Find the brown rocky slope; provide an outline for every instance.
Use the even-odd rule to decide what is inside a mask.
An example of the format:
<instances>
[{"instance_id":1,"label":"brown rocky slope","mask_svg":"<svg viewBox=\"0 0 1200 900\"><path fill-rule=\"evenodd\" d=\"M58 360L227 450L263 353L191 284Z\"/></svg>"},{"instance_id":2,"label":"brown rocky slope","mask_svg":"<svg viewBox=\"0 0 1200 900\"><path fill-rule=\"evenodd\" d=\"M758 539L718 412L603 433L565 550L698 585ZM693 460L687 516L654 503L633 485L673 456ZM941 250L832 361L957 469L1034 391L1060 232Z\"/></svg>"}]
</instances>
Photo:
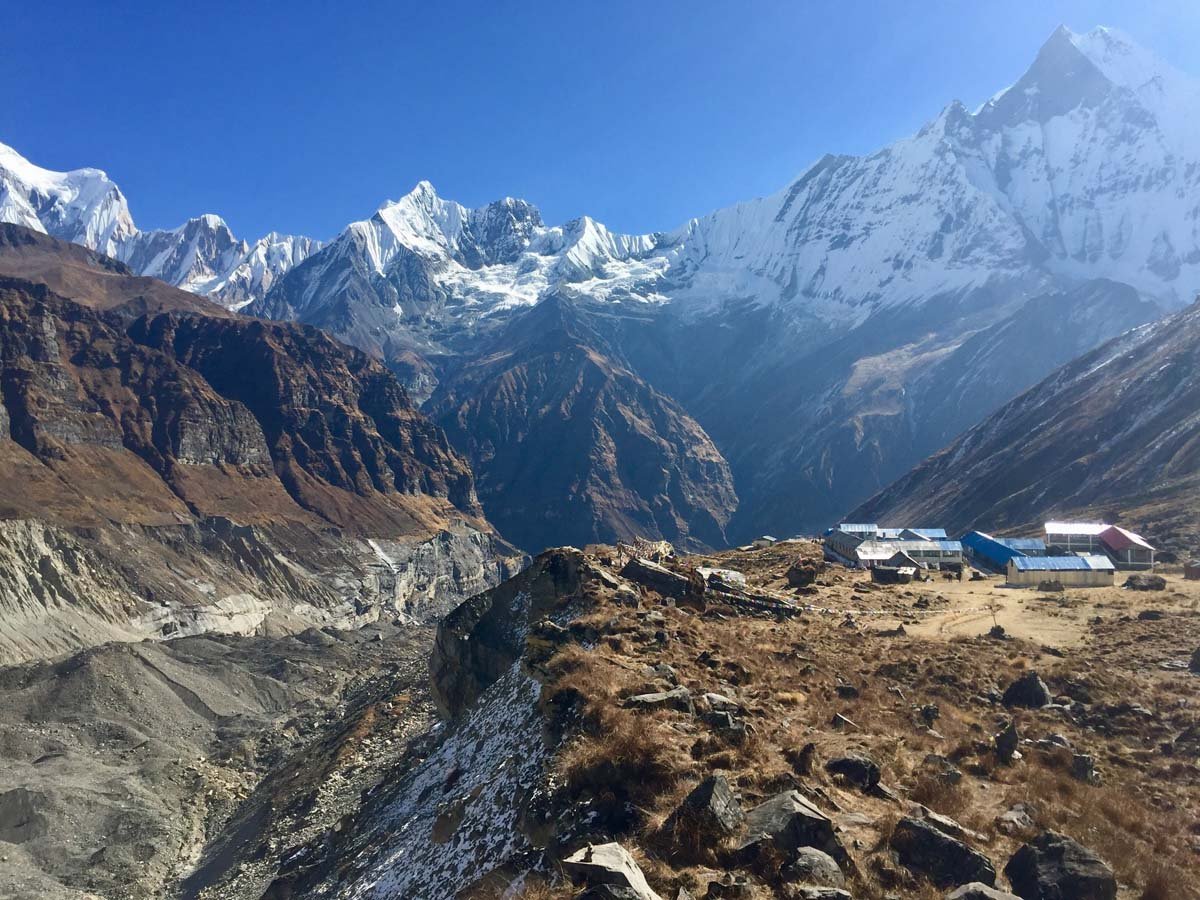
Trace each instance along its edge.
<instances>
[{"instance_id":1,"label":"brown rocky slope","mask_svg":"<svg viewBox=\"0 0 1200 900\"><path fill-rule=\"evenodd\" d=\"M204 630L220 620L233 631L260 627L268 618L288 627L375 617L382 605L433 616L504 575L517 559L482 516L469 467L381 365L310 328L205 313L199 298L144 279L135 279L93 254L8 225L0 246L0 504L14 576L0 585L0 604L8 610L0 630L0 657L24 658L105 639ZM44 284L6 275L8 270L38 275L77 292L66 298ZM35 564L62 570L55 579L19 576ZM196 611L221 609L215 619Z\"/></svg>"},{"instance_id":2,"label":"brown rocky slope","mask_svg":"<svg viewBox=\"0 0 1200 900\"><path fill-rule=\"evenodd\" d=\"M210 897L638 898L930 898L970 885L960 897L1195 898L1200 800L1200 722L1186 700L1195 689L1187 658L1200 644L1197 589L1171 573L1166 596L1072 589L1059 598L1001 590L1004 605L1024 605L1025 633L1011 636L976 614L974 630L941 637L938 627L971 613L995 585L966 582L945 593L925 585L872 586L860 573L821 568L818 546L799 542L768 550L639 563L617 548L547 551L517 578L463 605L440 625L432 659L433 698L449 719L441 731L417 742L336 834L288 850L281 872L266 891L235 871ZM792 590L785 575L798 556L816 580ZM734 576L703 578L700 565L736 570L748 579L743 588Z\"/></svg>"},{"instance_id":3,"label":"brown rocky slope","mask_svg":"<svg viewBox=\"0 0 1200 900\"><path fill-rule=\"evenodd\" d=\"M439 386L427 407L455 444L471 458L485 512L507 537L532 552L557 544L631 539L638 536L664 539L690 546L719 546L725 543L725 529L738 502L728 464L701 426L670 398L654 389L619 360L572 301L552 296L508 325L487 351Z\"/></svg>"}]
</instances>

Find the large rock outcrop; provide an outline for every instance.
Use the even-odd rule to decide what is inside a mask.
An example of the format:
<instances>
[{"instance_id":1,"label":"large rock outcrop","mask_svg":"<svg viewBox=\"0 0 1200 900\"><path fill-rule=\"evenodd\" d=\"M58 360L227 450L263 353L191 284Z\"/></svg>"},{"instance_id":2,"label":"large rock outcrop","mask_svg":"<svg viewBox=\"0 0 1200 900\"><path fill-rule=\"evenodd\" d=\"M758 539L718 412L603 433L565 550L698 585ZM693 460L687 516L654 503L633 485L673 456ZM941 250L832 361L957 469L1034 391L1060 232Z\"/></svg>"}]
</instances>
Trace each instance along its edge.
<instances>
[{"instance_id":1,"label":"large rock outcrop","mask_svg":"<svg viewBox=\"0 0 1200 900\"><path fill-rule=\"evenodd\" d=\"M167 285L136 277L111 259L8 225L0 234L0 520L15 520L5 558L16 574L0 583L0 602L9 612L0 634L0 660L14 660L116 638L167 637L206 629L250 631L269 620L283 628L363 622L390 613L431 618L503 578L521 561L482 518L469 466L380 364L311 328L242 319ZM40 282L3 275L11 270L76 292L67 298ZM86 572L102 572L100 586Z\"/></svg>"},{"instance_id":2,"label":"large rock outcrop","mask_svg":"<svg viewBox=\"0 0 1200 900\"><path fill-rule=\"evenodd\" d=\"M567 606L578 596L586 581L597 576L580 552L569 547L545 552L536 558L526 570L492 590L472 597L448 614L439 625L430 662L433 697L440 711L448 717L459 716L522 657L530 625L554 610Z\"/></svg>"},{"instance_id":3,"label":"large rock outcrop","mask_svg":"<svg viewBox=\"0 0 1200 900\"><path fill-rule=\"evenodd\" d=\"M1114 900L1117 894L1117 881L1111 868L1094 853L1067 836L1053 832L1045 832L1019 848L1006 865L1004 871L1016 893L1025 900Z\"/></svg>"}]
</instances>

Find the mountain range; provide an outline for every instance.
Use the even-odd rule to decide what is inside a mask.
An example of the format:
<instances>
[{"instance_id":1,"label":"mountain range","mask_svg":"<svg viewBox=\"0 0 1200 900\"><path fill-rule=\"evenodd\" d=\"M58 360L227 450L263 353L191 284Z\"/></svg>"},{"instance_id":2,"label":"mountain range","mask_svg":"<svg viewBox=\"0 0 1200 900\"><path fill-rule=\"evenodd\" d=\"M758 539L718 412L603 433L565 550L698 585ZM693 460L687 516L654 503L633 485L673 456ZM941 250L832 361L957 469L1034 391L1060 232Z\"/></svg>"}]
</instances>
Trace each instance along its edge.
<instances>
[{"instance_id":1,"label":"mountain range","mask_svg":"<svg viewBox=\"0 0 1200 900\"><path fill-rule=\"evenodd\" d=\"M824 156L779 192L690 220L672 231L624 236L587 217L549 227L533 205L510 197L474 210L443 198L427 182L326 242L274 235L239 243L217 217L202 216L173 231L138 232L118 188L97 169L53 174L0 150L0 217L86 246L250 315L312 324L384 361L447 432L474 469L485 514L526 548L643 535L711 545L765 531L792 533L824 526L1077 355L1189 303L1200 280L1200 134L1194 115L1200 86L1119 33L1102 27L1081 35L1060 27L1017 81L974 110L954 101L915 134L865 156Z\"/></svg>"}]
</instances>

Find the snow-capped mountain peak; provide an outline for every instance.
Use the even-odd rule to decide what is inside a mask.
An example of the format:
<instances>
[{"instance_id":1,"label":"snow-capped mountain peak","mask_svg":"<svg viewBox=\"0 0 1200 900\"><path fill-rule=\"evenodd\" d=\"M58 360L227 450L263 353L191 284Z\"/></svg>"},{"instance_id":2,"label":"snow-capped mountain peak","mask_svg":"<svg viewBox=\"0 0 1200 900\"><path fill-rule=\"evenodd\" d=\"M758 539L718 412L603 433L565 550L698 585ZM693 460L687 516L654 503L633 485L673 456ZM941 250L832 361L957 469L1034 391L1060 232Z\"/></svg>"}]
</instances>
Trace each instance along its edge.
<instances>
[{"instance_id":1,"label":"snow-capped mountain peak","mask_svg":"<svg viewBox=\"0 0 1200 900\"><path fill-rule=\"evenodd\" d=\"M1099 26L1084 34L1076 34L1065 28L1061 29L1065 38L1099 69L1114 84L1138 92L1154 83L1168 89L1190 81L1188 77L1152 52L1142 47L1122 32L1111 27Z\"/></svg>"},{"instance_id":2,"label":"snow-capped mountain peak","mask_svg":"<svg viewBox=\"0 0 1200 900\"><path fill-rule=\"evenodd\" d=\"M0 220L23 225L112 255L118 245L136 231L124 196L103 171L93 168L83 168L65 172L56 172L36 166L7 145L0 144Z\"/></svg>"},{"instance_id":3,"label":"snow-capped mountain peak","mask_svg":"<svg viewBox=\"0 0 1200 900\"><path fill-rule=\"evenodd\" d=\"M264 294L277 278L321 245L310 238L271 234L251 244L238 239L220 216L208 212L170 230L138 231L122 193L103 171L91 167L58 173L32 164L11 147L0 144L0 221L12 222L85 246L121 260L140 272L237 308Z\"/></svg>"}]
</instances>

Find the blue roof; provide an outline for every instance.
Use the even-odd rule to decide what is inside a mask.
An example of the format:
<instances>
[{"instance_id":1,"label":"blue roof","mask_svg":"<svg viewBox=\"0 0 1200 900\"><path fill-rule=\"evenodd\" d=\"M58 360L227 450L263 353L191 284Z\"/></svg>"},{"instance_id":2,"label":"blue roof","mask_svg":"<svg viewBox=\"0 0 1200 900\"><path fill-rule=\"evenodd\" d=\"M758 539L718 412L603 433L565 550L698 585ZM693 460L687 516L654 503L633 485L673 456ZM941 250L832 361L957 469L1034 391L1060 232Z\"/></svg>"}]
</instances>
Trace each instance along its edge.
<instances>
[{"instance_id":1,"label":"blue roof","mask_svg":"<svg viewBox=\"0 0 1200 900\"><path fill-rule=\"evenodd\" d=\"M1018 571L1110 571L1115 568L1112 562L1107 557L1099 556L1034 557L1016 556L1010 561Z\"/></svg>"}]
</instances>

